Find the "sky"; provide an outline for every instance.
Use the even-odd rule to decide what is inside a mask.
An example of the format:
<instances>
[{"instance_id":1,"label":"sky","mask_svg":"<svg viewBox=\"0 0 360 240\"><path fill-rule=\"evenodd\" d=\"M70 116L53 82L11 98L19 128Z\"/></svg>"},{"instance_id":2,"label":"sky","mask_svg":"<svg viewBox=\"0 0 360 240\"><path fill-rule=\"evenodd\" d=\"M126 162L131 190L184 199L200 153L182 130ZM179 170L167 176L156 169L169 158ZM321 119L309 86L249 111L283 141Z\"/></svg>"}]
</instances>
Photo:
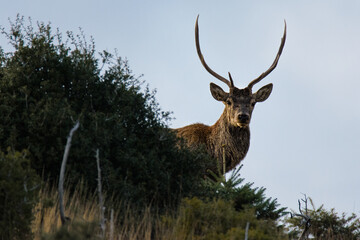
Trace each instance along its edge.
<instances>
[{"instance_id":1,"label":"sky","mask_svg":"<svg viewBox=\"0 0 360 240\"><path fill-rule=\"evenodd\" d=\"M162 109L173 112L170 126L175 128L198 122L210 125L214 124L222 113L224 105L211 97L209 86L212 81L228 91L227 86L213 77L202 67L196 52L194 36L195 17L199 14L200 41L203 54L209 66L220 75L227 77L227 72L231 72L236 86L242 88L269 68L277 53L286 19L287 27L287 38L283 53L275 70L254 87L254 91L271 82L274 86L270 99L256 105L250 125L251 133L250 150L242 163L241 176L248 182L254 182L254 186L265 187L267 197L277 198L280 205L297 211L297 201L305 194L311 197L316 207L334 208L339 212L360 214L360 101L359 97L360 75L360 0L338 0L270 1L266 0L244 1L186 0L182 1L108 0L97 1L91 0L54 1L42 0L17 0L4 2L0 10L0 26L9 27L8 18L14 20L18 13L35 21L51 22L52 27L57 28L64 33L69 30L79 33L80 26L87 36L93 36L98 51L107 50L111 52L117 49L119 55L128 59L130 67L136 76L143 75L142 79L153 89L157 90L156 97ZM7 50L7 40L1 35L0 45Z\"/></svg>"}]
</instances>

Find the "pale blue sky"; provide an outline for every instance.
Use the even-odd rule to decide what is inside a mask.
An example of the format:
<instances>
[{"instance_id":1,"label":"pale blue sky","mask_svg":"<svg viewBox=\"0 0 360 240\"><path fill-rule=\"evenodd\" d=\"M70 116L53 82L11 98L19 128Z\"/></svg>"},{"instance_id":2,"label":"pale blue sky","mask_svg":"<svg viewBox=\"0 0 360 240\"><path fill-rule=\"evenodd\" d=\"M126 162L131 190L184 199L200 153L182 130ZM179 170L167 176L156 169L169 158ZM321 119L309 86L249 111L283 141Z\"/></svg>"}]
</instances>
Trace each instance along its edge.
<instances>
[{"instance_id":1,"label":"pale blue sky","mask_svg":"<svg viewBox=\"0 0 360 240\"><path fill-rule=\"evenodd\" d=\"M120 56L127 57L131 68L136 75L144 74L143 79L158 91L157 98L163 109L173 111L172 128L196 122L213 124L222 113L223 105L213 99L209 91L209 83L213 81L227 90L225 86L205 71L197 57L194 40L194 27L196 16L200 14L199 22L202 51L210 67L225 77L230 70L237 87L243 87L269 67L278 49L283 30L283 20L286 19L288 28L287 42L277 68L254 89L271 82L275 84L272 94L266 102L257 105L254 111L251 126L251 144L249 152L243 163L242 175L246 180L267 188L266 195L276 198L284 206L297 209L297 200L305 193L312 198L317 206L324 203L326 208L335 208L339 211L360 213L360 126L360 101L358 92L360 87L360 1L331 1L327 0L311 1L211 1L207 0L191 1L115 1L105 0L99 1L79 0L47 1L43 0L21 1L4 2L0 10L0 25L8 26L8 17L14 19L17 13L33 19L52 23L52 27L59 27L62 32L69 30L77 31L80 26L87 35L93 36L98 50L106 49L110 51L117 48ZM0 38L1 47L6 44L5 38Z\"/></svg>"}]
</instances>

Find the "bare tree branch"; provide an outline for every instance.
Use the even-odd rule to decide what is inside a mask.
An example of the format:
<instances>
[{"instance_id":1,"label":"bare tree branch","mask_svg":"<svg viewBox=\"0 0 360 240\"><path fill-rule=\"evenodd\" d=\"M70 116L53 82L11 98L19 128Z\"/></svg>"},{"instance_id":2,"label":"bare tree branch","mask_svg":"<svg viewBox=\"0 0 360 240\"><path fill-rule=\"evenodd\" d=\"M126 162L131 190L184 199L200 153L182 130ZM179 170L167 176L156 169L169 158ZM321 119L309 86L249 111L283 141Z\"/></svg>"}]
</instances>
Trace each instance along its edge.
<instances>
[{"instance_id":1,"label":"bare tree branch","mask_svg":"<svg viewBox=\"0 0 360 240\"><path fill-rule=\"evenodd\" d=\"M245 236L244 240L248 240L248 234L250 222L247 222L245 232Z\"/></svg>"},{"instance_id":2,"label":"bare tree branch","mask_svg":"<svg viewBox=\"0 0 360 240\"><path fill-rule=\"evenodd\" d=\"M304 240L308 239L309 231L311 224L311 218L308 214L308 204L307 206L308 200L308 198L305 193L304 195L304 199L298 200L299 210L299 214L296 213L292 214L291 212L291 217L296 216L302 218L303 222L301 223L304 225L304 229L301 234L298 240ZM305 205L305 207L303 208L301 207L301 203L302 201ZM304 212L303 210L305 210L305 214Z\"/></svg>"},{"instance_id":3,"label":"bare tree branch","mask_svg":"<svg viewBox=\"0 0 360 240\"><path fill-rule=\"evenodd\" d=\"M100 225L102 232L102 239L105 235L105 223L104 212L105 208L104 208L102 192L101 177L100 159L99 156L99 149L96 150L96 155L95 155L97 163L98 177L98 190L99 198L100 216Z\"/></svg>"},{"instance_id":4,"label":"bare tree branch","mask_svg":"<svg viewBox=\"0 0 360 240\"><path fill-rule=\"evenodd\" d=\"M65 217L64 208L63 197L64 191L63 187L64 183L64 177L67 159L68 159L69 152L70 150L72 137L74 133L79 127L79 121L77 121L73 128L70 131L65 148L62 162L60 171L59 182L58 190L59 192L59 197L60 215L61 221L64 226L65 222L69 219Z\"/></svg>"},{"instance_id":5,"label":"bare tree branch","mask_svg":"<svg viewBox=\"0 0 360 240\"><path fill-rule=\"evenodd\" d=\"M110 224L110 235L109 240L114 240L114 209L111 209Z\"/></svg>"}]
</instances>

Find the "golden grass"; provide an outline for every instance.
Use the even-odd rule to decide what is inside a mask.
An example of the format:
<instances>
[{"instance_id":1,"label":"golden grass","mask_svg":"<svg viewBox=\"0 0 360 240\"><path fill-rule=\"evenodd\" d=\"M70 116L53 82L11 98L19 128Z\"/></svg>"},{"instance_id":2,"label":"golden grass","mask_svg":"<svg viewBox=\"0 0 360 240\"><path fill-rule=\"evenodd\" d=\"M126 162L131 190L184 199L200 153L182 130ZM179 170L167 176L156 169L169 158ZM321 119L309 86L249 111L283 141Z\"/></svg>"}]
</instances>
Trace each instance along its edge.
<instances>
[{"instance_id":1,"label":"golden grass","mask_svg":"<svg viewBox=\"0 0 360 240\"><path fill-rule=\"evenodd\" d=\"M135 213L128 203L125 210L121 213L118 211L114 211L113 216L113 221L111 224L111 210L107 210L106 218L105 239L115 239L144 240L156 239L184 239L178 237L173 227L163 221L164 217L150 212L150 208L146 208L141 214ZM32 223L32 230L35 240L41 240L42 236L52 234L58 231L62 226L60 218L59 207L58 192L56 187L50 187L46 184L40 191L39 201L34 210L34 219ZM98 198L97 194L90 194L86 192L87 187L81 181L70 196L70 191L65 190L64 195L65 216L71 218L70 227L72 223L100 223L99 214L100 211L98 203ZM96 224L95 233L100 236L101 230L99 224ZM114 231L111 233L111 227ZM113 227L109 226L113 223ZM122 218L119 218L120 213ZM119 219L122 219L120 224Z\"/></svg>"},{"instance_id":2,"label":"golden grass","mask_svg":"<svg viewBox=\"0 0 360 240\"><path fill-rule=\"evenodd\" d=\"M61 227L61 223L59 209L59 200L57 188L46 185L40 190L38 203L34 209L34 219L32 223L32 230L35 235L35 239L40 239L41 233L52 233ZM85 198L86 192L85 193L86 186L81 182L80 182L70 197L69 191L65 191L64 194L65 216L69 217L73 221L77 221L92 222L97 220L99 211L96 196L94 195L88 198Z\"/></svg>"},{"instance_id":3,"label":"golden grass","mask_svg":"<svg viewBox=\"0 0 360 240\"><path fill-rule=\"evenodd\" d=\"M97 194L89 194L84 183L80 182L73 192L65 190L64 197L65 215L71 219L64 230L76 236L70 239L85 239L78 236L85 233L93 237L88 239L102 239L113 240L117 239L136 240L149 240L153 239L160 240L175 240L190 239L203 240L212 235L214 239L243 239L246 222L250 221L253 228L256 226L260 233L251 233L256 229L250 231L249 234L254 236L263 232L266 221L261 222L256 220L255 214L249 210L242 213L235 212L229 204L221 200L210 203L205 203L200 200L195 198L189 199L184 199L185 206L181 206L177 212L161 213L163 214L156 213L148 207L140 211L131 208L131 204L121 204L114 206L113 221L110 221L111 217L111 209L106 209L106 225L104 234L104 238L98 238L102 233L100 227L99 210L98 198ZM32 230L35 240L48 239L56 239L51 237L54 233L58 233L62 231L59 210L59 205L57 189L46 186L40 190L40 200L34 209L34 219L32 225ZM288 239L280 236L276 237L270 239ZM268 230L273 228L271 224ZM258 237L252 239L263 239Z\"/></svg>"}]
</instances>

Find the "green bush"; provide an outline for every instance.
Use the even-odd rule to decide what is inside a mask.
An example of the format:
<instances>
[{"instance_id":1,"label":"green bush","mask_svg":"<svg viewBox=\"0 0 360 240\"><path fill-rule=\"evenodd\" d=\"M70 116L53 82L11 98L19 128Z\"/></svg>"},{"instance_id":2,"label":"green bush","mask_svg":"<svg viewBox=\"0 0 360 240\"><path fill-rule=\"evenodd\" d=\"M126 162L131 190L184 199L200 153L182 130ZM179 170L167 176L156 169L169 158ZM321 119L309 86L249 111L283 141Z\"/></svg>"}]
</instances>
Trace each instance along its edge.
<instances>
[{"instance_id":1,"label":"green bush","mask_svg":"<svg viewBox=\"0 0 360 240\"><path fill-rule=\"evenodd\" d=\"M7 153L0 152L0 231L1 239L30 239L31 233L31 222L33 218L33 214L32 211L37 201L39 186L40 182L34 170L31 169L27 151L18 152L14 152L8 149Z\"/></svg>"},{"instance_id":2,"label":"green bush","mask_svg":"<svg viewBox=\"0 0 360 240\"><path fill-rule=\"evenodd\" d=\"M80 128L74 135L67 167L67 182L75 184L84 176L92 191L96 188L97 170L94 150L100 149L100 161L104 190L136 205L145 205L151 204L162 206L178 202L182 196L191 196L199 184L207 166L211 161L206 153L196 154L177 146L177 140L171 131L165 127L170 113L161 111L155 99L155 93L143 84L141 80L133 75L126 61L114 54L104 51L97 58L94 41L88 42L82 33L77 35L69 31L65 37L59 32L53 33L50 24L38 23L35 28L31 23L27 24L23 17L18 16L14 22L10 22L10 30L2 28L2 32L13 47L13 51L6 53L0 48L0 147L11 146L15 150L28 149L31 154L31 166L52 183L56 183L58 176L67 135L77 119L80 119Z\"/></svg>"},{"instance_id":3,"label":"green bush","mask_svg":"<svg viewBox=\"0 0 360 240\"><path fill-rule=\"evenodd\" d=\"M54 233L45 235L40 239L45 240L70 240L68 239L75 240L100 240L102 239L99 234L99 229L98 224L94 223L78 222L73 222L62 227Z\"/></svg>"},{"instance_id":4,"label":"green bush","mask_svg":"<svg viewBox=\"0 0 360 240\"><path fill-rule=\"evenodd\" d=\"M208 199L222 199L228 201L233 201L235 210L241 211L247 208L254 208L257 218L277 220L286 213L286 208L280 207L280 205L277 201L277 199L267 198L265 195L265 187L257 188L259 187L253 187L253 183L247 183L243 184L244 178L240 178L240 171L242 166L233 171L227 181L223 176L219 177L212 173L213 179L208 179L203 181L201 191L198 196L205 200Z\"/></svg>"},{"instance_id":5,"label":"green bush","mask_svg":"<svg viewBox=\"0 0 360 240\"><path fill-rule=\"evenodd\" d=\"M176 219L162 219L169 224L177 223L175 226L178 236L182 236L178 239L199 239L213 240L236 239L244 239L246 226L249 222L249 231L248 233L249 239L258 240L287 239L285 235L282 233L282 229L278 227L276 221L272 220L257 219L254 209L246 209L240 212L235 210L233 201L216 200L204 201L197 198L193 198L191 199L184 199L181 205Z\"/></svg>"}]
</instances>

